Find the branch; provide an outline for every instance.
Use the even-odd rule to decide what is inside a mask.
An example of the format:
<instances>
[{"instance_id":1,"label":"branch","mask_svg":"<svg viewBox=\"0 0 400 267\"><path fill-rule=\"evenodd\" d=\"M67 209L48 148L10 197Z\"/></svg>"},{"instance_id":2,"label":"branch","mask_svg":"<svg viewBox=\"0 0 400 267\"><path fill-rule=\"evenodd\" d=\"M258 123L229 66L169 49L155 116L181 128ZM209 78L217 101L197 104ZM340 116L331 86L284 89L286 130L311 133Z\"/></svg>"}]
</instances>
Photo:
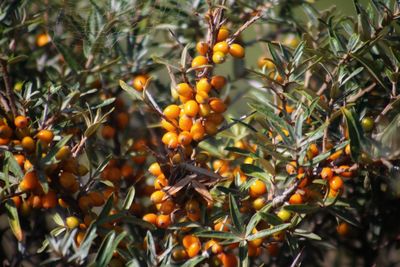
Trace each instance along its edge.
<instances>
[{"instance_id":1,"label":"branch","mask_svg":"<svg viewBox=\"0 0 400 267\"><path fill-rule=\"evenodd\" d=\"M295 183L284 191L281 195L274 197L274 199L272 201L272 208L275 208L282 205L290 196L294 192L296 191L298 186L300 183L300 179L296 179Z\"/></svg>"},{"instance_id":2,"label":"branch","mask_svg":"<svg viewBox=\"0 0 400 267\"><path fill-rule=\"evenodd\" d=\"M0 59L0 63L2 67L3 77L6 90L6 97L8 98L9 106L13 115L13 117L16 117L17 115L17 109L15 104L16 104L11 86L11 82L10 80L8 71L7 66L7 61L3 59ZM3 103L3 99L1 102Z\"/></svg>"},{"instance_id":3,"label":"branch","mask_svg":"<svg viewBox=\"0 0 400 267\"><path fill-rule=\"evenodd\" d=\"M369 86L361 90L356 94L348 98L347 102L354 102L367 93L371 91L375 88L376 84L375 82L373 83Z\"/></svg>"}]
</instances>

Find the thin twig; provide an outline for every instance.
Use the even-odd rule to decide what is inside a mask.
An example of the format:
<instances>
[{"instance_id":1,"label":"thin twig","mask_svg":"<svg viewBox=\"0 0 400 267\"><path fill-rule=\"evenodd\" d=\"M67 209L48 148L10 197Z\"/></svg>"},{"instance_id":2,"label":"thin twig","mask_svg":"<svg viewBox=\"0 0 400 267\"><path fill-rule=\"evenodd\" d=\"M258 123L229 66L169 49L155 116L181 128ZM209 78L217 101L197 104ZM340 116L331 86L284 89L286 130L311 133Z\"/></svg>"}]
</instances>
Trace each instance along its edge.
<instances>
[{"instance_id":1,"label":"thin twig","mask_svg":"<svg viewBox=\"0 0 400 267\"><path fill-rule=\"evenodd\" d=\"M16 104L13 92L11 86L11 80L10 80L8 71L7 66L7 61L3 59L0 59L0 63L2 67L3 77L6 90L6 97L8 98L9 106L13 115L13 117L16 117L17 115L17 111Z\"/></svg>"},{"instance_id":2,"label":"thin twig","mask_svg":"<svg viewBox=\"0 0 400 267\"><path fill-rule=\"evenodd\" d=\"M87 141L87 137L85 135L81 140L76 146L72 148L73 156L72 154L73 158L77 157L80 152L83 148L86 141Z\"/></svg>"},{"instance_id":3,"label":"thin twig","mask_svg":"<svg viewBox=\"0 0 400 267\"><path fill-rule=\"evenodd\" d=\"M300 179L296 179L296 180L293 185L288 188L281 194L273 198L272 203L272 208L275 208L282 205L290 196L294 192L296 191L298 186L300 183Z\"/></svg>"},{"instance_id":4,"label":"thin twig","mask_svg":"<svg viewBox=\"0 0 400 267\"><path fill-rule=\"evenodd\" d=\"M375 88L376 84L375 82L373 83L367 87L361 90L356 94L348 98L347 102L349 103L354 102L363 96L367 93L371 91Z\"/></svg>"}]
</instances>

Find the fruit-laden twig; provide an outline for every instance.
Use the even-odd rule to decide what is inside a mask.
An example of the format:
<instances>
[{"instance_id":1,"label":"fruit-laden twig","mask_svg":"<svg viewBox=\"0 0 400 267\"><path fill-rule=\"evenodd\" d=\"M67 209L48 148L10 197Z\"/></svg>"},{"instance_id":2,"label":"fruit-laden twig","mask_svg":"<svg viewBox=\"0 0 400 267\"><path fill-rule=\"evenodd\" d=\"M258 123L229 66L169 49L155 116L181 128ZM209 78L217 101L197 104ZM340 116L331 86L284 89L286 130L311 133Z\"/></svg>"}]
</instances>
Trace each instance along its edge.
<instances>
[{"instance_id":1,"label":"fruit-laden twig","mask_svg":"<svg viewBox=\"0 0 400 267\"><path fill-rule=\"evenodd\" d=\"M4 105L4 99L1 100L1 101L5 108L9 107L13 115L13 117L16 117L17 115L17 111L16 104L13 92L11 86L11 80L10 80L8 71L7 66L7 61L3 59L0 59L0 63L2 68L4 82L6 90L6 96L8 100L8 105Z\"/></svg>"},{"instance_id":2,"label":"fruit-laden twig","mask_svg":"<svg viewBox=\"0 0 400 267\"><path fill-rule=\"evenodd\" d=\"M296 179L296 180L293 185L292 185L280 194L272 199L272 205L271 203L272 208L275 208L282 205L292 194L297 188L300 183L300 179Z\"/></svg>"}]
</instances>

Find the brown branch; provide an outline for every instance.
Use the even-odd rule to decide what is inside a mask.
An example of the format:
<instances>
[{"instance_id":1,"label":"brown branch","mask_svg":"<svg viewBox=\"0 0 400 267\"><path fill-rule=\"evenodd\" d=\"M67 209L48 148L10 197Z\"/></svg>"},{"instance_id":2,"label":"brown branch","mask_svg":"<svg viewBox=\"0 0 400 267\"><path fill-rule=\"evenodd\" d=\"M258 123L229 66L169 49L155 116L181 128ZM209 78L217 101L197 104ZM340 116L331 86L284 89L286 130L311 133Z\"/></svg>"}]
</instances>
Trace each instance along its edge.
<instances>
[{"instance_id":1,"label":"brown branch","mask_svg":"<svg viewBox=\"0 0 400 267\"><path fill-rule=\"evenodd\" d=\"M288 188L281 194L277 196L272 199L272 205L271 203L272 208L275 208L282 205L290 196L294 192L296 191L298 186L300 183L300 179L296 179L295 183L291 186Z\"/></svg>"},{"instance_id":2,"label":"brown branch","mask_svg":"<svg viewBox=\"0 0 400 267\"><path fill-rule=\"evenodd\" d=\"M361 90L356 94L348 98L347 102L354 102L363 96L367 93L371 91L375 88L376 84L375 82L373 83L367 87Z\"/></svg>"},{"instance_id":3,"label":"brown branch","mask_svg":"<svg viewBox=\"0 0 400 267\"><path fill-rule=\"evenodd\" d=\"M265 8L267 8L267 6L265 6L264 9L262 9L258 10L256 14L249 20L244 23L227 41L228 44L232 44L240 34L255 22L262 17L262 14ZM269 4L268 7L270 7Z\"/></svg>"},{"instance_id":4,"label":"brown branch","mask_svg":"<svg viewBox=\"0 0 400 267\"><path fill-rule=\"evenodd\" d=\"M7 66L7 61L3 59L0 59L0 63L2 67L3 77L6 90L6 96L8 100L9 106L13 115L13 117L16 117L17 115L17 111L16 104L14 96L11 85L11 80L10 80L8 71Z\"/></svg>"},{"instance_id":5,"label":"brown branch","mask_svg":"<svg viewBox=\"0 0 400 267\"><path fill-rule=\"evenodd\" d=\"M391 110L392 110L395 103L400 102L400 95L398 95L395 99L388 104L376 118L375 121L375 123L377 123Z\"/></svg>"}]
</instances>

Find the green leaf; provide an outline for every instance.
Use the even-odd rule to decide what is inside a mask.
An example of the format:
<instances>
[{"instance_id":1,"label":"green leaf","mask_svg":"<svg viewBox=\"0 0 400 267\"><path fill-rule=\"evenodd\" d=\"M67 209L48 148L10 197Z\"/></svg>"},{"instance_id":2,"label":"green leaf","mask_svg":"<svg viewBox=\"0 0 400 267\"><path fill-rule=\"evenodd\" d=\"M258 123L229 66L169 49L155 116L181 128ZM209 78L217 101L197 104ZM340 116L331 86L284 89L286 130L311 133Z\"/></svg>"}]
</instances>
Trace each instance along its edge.
<instances>
[{"instance_id":1,"label":"green leaf","mask_svg":"<svg viewBox=\"0 0 400 267\"><path fill-rule=\"evenodd\" d=\"M278 226L273 226L272 228L259 231L258 232L247 237L247 240L250 241L260 238L264 238L265 237L270 236L273 234L284 230L291 226L290 222L285 224L277 225Z\"/></svg>"},{"instance_id":2,"label":"green leaf","mask_svg":"<svg viewBox=\"0 0 400 267\"><path fill-rule=\"evenodd\" d=\"M148 257L151 257L148 260L152 263L158 262L156 261L157 255L154 239L151 232L149 231L148 230L146 235L147 249L147 253Z\"/></svg>"},{"instance_id":3,"label":"green leaf","mask_svg":"<svg viewBox=\"0 0 400 267\"><path fill-rule=\"evenodd\" d=\"M201 255L199 256L198 256L187 261L182 265L180 266L183 267L193 267L198 266L198 264L206 259L206 257Z\"/></svg>"},{"instance_id":4,"label":"green leaf","mask_svg":"<svg viewBox=\"0 0 400 267\"><path fill-rule=\"evenodd\" d=\"M315 212L318 208L319 207L315 205L305 204L295 204L293 205L289 205L285 206L285 210L286 210L298 213L310 213Z\"/></svg>"},{"instance_id":5,"label":"green leaf","mask_svg":"<svg viewBox=\"0 0 400 267\"><path fill-rule=\"evenodd\" d=\"M360 227L360 223L359 222L348 209L344 209L343 207L336 207L335 206L327 208L327 211L337 217L353 225L353 226Z\"/></svg>"},{"instance_id":6,"label":"green leaf","mask_svg":"<svg viewBox=\"0 0 400 267\"><path fill-rule=\"evenodd\" d=\"M15 159L14 155L10 152L8 151L4 151L5 159L4 157L5 162L4 163L8 168L8 169L18 180L22 179L24 175L21 169L21 168ZM6 175L8 175L8 170L7 173Z\"/></svg>"},{"instance_id":7,"label":"green leaf","mask_svg":"<svg viewBox=\"0 0 400 267\"><path fill-rule=\"evenodd\" d=\"M23 61L27 60L29 57L26 55L19 55L14 57L13 57L9 59L8 58L7 64L9 65L17 63Z\"/></svg>"},{"instance_id":8,"label":"green leaf","mask_svg":"<svg viewBox=\"0 0 400 267\"><path fill-rule=\"evenodd\" d=\"M97 267L107 267L113 256L114 251L122 240L127 234L126 232L123 232L117 236L116 237L116 232L113 230L107 234L100 247L96 255L96 257L92 264Z\"/></svg>"},{"instance_id":9,"label":"green leaf","mask_svg":"<svg viewBox=\"0 0 400 267\"><path fill-rule=\"evenodd\" d=\"M259 212L260 215L262 219L273 226L282 224L283 222L278 216L273 213L265 212Z\"/></svg>"},{"instance_id":10,"label":"green leaf","mask_svg":"<svg viewBox=\"0 0 400 267\"><path fill-rule=\"evenodd\" d=\"M273 46L270 42L267 42L269 50L274 62L279 74L280 74L281 77L285 77L285 72L283 68L284 65L280 57L276 52L274 47Z\"/></svg>"},{"instance_id":11,"label":"green leaf","mask_svg":"<svg viewBox=\"0 0 400 267\"><path fill-rule=\"evenodd\" d=\"M132 185L129 189L129 190L126 197L125 198L122 208L124 210L129 210L132 205L135 195L135 187L133 186Z\"/></svg>"},{"instance_id":12,"label":"green leaf","mask_svg":"<svg viewBox=\"0 0 400 267\"><path fill-rule=\"evenodd\" d=\"M249 266L248 250L248 246L246 241L241 241L239 245L239 263L241 267L245 267Z\"/></svg>"},{"instance_id":13,"label":"green leaf","mask_svg":"<svg viewBox=\"0 0 400 267\"><path fill-rule=\"evenodd\" d=\"M72 70L76 73L81 69L81 68L78 62L75 58L75 56L71 53L69 52L71 51L70 48L65 47L60 41L62 40L55 39L54 42L53 42L56 47L56 48L62 55L65 61Z\"/></svg>"},{"instance_id":14,"label":"green leaf","mask_svg":"<svg viewBox=\"0 0 400 267\"><path fill-rule=\"evenodd\" d=\"M320 236L314 233L310 232L306 230L298 229L296 229L293 234L299 236L314 240L318 240L318 241L322 240Z\"/></svg>"},{"instance_id":15,"label":"green leaf","mask_svg":"<svg viewBox=\"0 0 400 267\"><path fill-rule=\"evenodd\" d=\"M271 176L262 169L261 168L251 164L241 164L240 167L243 172L247 175L261 179L265 181L268 181L268 177Z\"/></svg>"},{"instance_id":16,"label":"green leaf","mask_svg":"<svg viewBox=\"0 0 400 267\"><path fill-rule=\"evenodd\" d=\"M46 155L40 162L39 164L42 164L42 166L50 164L55 160L55 157L59 150L68 143L68 142L72 137L72 135L66 135L68 136L64 136L55 146L54 145L51 149Z\"/></svg>"},{"instance_id":17,"label":"green leaf","mask_svg":"<svg viewBox=\"0 0 400 267\"><path fill-rule=\"evenodd\" d=\"M238 207L235 199L233 195L231 194L229 194L229 202L230 214L233 224L233 225L240 234L243 230L243 223L242 216Z\"/></svg>"},{"instance_id":18,"label":"green leaf","mask_svg":"<svg viewBox=\"0 0 400 267\"><path fill-rule=\"evenodd\" d=\"M367 70L375 79L381 86L387 90L389 90L388 89L381 79L378 74L378 71L376 71L372 68L377 64L375 64L372 62L370 62L363 58L357 56L353 54L350 54L350 55L362 64Z\"/></svg>"},{"instance_id":19,"label":"green leaf","mask_svg":"<svg viewBox=\"0 0 400 267\"><path fill-rule=\"evenodd\" d=\"M209 230L205 230L207 231L202 231L194 234L197 235L195 236L206 238L210 238L221 239L229 241L229 243L235 243L240 241L241 239L241 238L233 234L228 232L217 231Z\"/></svg>"},{"instance_id":20,"label":"green leaf","mask_svg":"<svg viewBox=\"0 0 400 267\"><path fill-rule=\"evenodd\" d=\"M351 156L354 160L358 159L361 153L362 145L366 142L362 133L362 128L356 115L353 110L351 111L347 109L344 107L342 107L341 110L346 120L348 130L349 134L351 152Z\"/></svg>"},{"instance_id":21,"label":"green leaf","mask_svg":"<svg viewBox=\"0 0 400 267\"><path fill-rule=\"evenodd\" d=\"M14 235L18 241L22 241L23 237L23 233L21 228L19 218L17 209L14 202L10 199L8 199L5 204L6 212L7 210L7 215L10 227Z\"/></svg>"},{"instance_id":22,"label":"green leaf","mask_svg":"<svg viewBox=\"0 0 400 267\"><path fill-rule=\"evenodd\" d=\"M119 80L119 84L122 89L127 92L130 97L134 100L143 100L143 98L142 94L135 89L124 82L125 81Z\"/></svg>"}]
</instances>

